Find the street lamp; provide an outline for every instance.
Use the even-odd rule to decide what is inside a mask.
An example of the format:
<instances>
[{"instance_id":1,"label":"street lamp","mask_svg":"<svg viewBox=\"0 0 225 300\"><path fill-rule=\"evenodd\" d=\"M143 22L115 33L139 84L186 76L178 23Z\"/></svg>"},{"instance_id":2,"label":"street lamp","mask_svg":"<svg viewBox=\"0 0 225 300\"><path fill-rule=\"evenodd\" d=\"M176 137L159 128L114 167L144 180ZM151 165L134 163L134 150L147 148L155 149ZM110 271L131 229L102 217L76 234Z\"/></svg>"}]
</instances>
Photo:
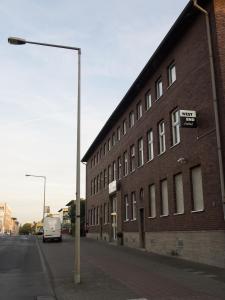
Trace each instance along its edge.
<instances>
[{"instance_id":1,"label":"street lamp","mask_svg":"<svg viewBox=\"0 0 225 300\"><path fill-rule=\"evenodd\" d=\"M44 46L74 50L78 52L78 84L77 107L77 142L76 173L76 223L75 246L75 268L74 279L75 283L80 283L80 97L81 75L81 48L76 47L72 47L60 45L43 43L28 41L24 39L16 37L9 37L8 40L9 43L15 45L31 44Z\"/></svg>"},{"instance_id":2,"label":"street lamp","mask_svg":"<svg viewBox=\"0 0 225 300\"><path fill-rule=\"evenodd\" d=\"M44 223L45 209L45 198L46 184L46 176L41 176L35 175L25 174L26 177L34 177L43 178L44 180L44 194L43 209L43 221Z\"/></svg>"}]
</instances>

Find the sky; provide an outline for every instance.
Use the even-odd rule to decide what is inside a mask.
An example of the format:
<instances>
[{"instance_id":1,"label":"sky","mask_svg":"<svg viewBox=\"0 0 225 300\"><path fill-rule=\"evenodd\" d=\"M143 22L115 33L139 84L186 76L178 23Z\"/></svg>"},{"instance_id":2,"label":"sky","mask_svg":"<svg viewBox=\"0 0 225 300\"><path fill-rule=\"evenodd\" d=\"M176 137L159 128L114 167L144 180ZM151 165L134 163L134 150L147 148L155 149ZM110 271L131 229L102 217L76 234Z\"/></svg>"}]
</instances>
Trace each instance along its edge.
<instances>
[{"instance_id":1,"label":"sky","mask_svg":"<svg viewBox=\"0 0 225 300\"><path fill-rule=\"evenodd\" d=\"M50 206L51 212L55 213L75 197L76 185L76 121L77 85L77 52L73 51L27 44L19 46L14 46L7 43L8 36L14 36L24 38L29 41L57 44L80 47L82 52L81 61L81 159L113 111L119 103L188 2L188 0L107 0L53 0L38 1L34 0L0 0L1 25L0 30L0 174L0 202L6 202L11 208L14 216L21 223L37 221L41 219L43 210L43 178L25 177L25 173L46 176L46 205ZM85 197L85 166L81 164L81 197Z\"/></svg>"}]
</instances>

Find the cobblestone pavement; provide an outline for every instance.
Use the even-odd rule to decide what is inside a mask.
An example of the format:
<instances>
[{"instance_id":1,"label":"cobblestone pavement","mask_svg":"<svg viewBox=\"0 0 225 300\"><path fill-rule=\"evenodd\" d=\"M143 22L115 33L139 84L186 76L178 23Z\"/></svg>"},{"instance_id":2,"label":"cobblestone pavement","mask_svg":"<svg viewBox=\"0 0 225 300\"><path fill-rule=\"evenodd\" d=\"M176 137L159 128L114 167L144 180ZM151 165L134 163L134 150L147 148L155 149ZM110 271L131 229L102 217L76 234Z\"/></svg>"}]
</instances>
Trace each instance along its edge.
<instances>
[{"instance_id":1,"label":"cobblestone pavement","mask_svg":"<svg viewBox=\"0 0 225 300\"><path fill-rule=\"evenodd\" d=\"M127 299L170 300L225 300L225 270L168 257L151 254L146 252L121 246L115 246L102 241L97 241L85 238L81 238L81 284L74 286L73 281L74 257L74 240L70 237L64 237L63 243L52 243L40 244L48 267L52 283L54 287L58 300L71 300L75 299L90 300L101 299L114 300Z\"/></svg>"}]
</instances>

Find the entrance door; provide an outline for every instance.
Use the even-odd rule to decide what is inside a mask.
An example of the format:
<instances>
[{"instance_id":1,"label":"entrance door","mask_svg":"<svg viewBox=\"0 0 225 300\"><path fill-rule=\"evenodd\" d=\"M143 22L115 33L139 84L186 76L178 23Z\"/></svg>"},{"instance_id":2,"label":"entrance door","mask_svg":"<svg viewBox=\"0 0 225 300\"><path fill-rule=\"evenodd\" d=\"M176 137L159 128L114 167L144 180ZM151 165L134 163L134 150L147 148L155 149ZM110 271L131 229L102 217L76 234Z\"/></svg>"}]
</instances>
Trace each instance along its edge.
<instances>
[{"instance_id":1,"label":"entrance door","mask_svg":"<svg viewBox=\"0 0 225 300\"><path fill-rule=\"evenodd\" d=\"M140 246L141 248L145 248L145 236L144 221L144 208L142 208L139 210L140 222L140 229L139 233L140 237Z\"/></svg>"},{"instance_id":2,"label":"entrance door","mask_svg":"<svg viewBox=\"0 0 225 300\"><path fill-rule=\"evenodd\" d=\"M112 227L112 240L114 240L114 242L117 238L117 200L115 196L112 199L112 207L111 205L112 209L111 215L112 221L111 220Z\"/></svg>"}]
</instances>

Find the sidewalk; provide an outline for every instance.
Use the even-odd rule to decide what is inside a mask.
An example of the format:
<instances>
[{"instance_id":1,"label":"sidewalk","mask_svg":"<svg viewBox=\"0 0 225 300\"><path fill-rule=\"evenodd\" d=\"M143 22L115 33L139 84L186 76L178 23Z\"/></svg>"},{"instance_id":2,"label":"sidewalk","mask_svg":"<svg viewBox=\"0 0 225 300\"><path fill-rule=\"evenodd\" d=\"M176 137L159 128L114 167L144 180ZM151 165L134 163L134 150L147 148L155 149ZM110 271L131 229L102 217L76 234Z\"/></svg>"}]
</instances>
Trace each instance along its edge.
<instances>
[{"instance_id":1,"label":"sidewalk","mask_svg":"<svg viewBox=\"0 0 225 300\"><path fill-rule=\"evenodd\" d=\"M74 241L70 236L65 236L62 243L52 243L40 244L48 266L52 283L56 292L58 300L77 300L75 299L90 300L104 299L111 300L129 299L170 300L192 300L196 299L201 300L225 300L225 270L188 262L177 259L164 257L125 247L119 247L111 245L105 242L82 238L81 241L81 284L74 286L73 281L74 257Z\"/></svg>"}]
</instances>

